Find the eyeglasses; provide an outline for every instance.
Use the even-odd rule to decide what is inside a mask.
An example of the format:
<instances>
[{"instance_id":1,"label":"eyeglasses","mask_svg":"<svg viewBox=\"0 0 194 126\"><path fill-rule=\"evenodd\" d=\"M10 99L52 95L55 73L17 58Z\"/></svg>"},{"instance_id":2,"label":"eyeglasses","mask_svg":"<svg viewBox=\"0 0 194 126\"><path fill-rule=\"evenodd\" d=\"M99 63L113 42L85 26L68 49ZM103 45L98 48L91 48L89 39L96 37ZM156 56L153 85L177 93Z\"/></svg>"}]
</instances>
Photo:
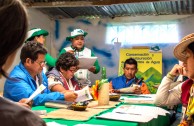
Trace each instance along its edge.
<instances>
[{"instance_id":1,"label":"eyeglasses","mask_svg":"<svg viewBox=\"0 0 194 126\"><path fill-rule=\"evenodd\" d=\"M37 63L42 67L44 67L46 63L46 61L42 61L40 62L34 61Z\"/></svg>"},{"instance_id":2,"label":"eyeglasses","mask_svg":"<svg viewBox=\"0 0 194 126\"><path fill-rule=\"evenodd\" d=\"M77 72L78 68L74 69L69 69L69 71L73 73Z\"/></svg>"}]
</instances>

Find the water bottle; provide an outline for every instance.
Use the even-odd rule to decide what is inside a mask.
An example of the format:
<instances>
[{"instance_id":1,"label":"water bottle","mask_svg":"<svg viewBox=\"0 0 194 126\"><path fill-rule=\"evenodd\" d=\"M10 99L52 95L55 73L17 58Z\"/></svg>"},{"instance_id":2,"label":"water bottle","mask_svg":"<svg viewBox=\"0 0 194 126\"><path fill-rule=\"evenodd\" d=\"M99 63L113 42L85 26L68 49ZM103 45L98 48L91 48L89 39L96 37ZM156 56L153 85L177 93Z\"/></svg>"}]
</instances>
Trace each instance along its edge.
<instances>
[{"instance_id":1,"label":"water bottle","mask_svg":"<svg viewBox=\"0 0 194 126\"><path fill-rule=\"evenodd\" d=\"M104 67L102 67L101 75L101 79L106 79L106 68Z\"/></svg>"}]
</instances>

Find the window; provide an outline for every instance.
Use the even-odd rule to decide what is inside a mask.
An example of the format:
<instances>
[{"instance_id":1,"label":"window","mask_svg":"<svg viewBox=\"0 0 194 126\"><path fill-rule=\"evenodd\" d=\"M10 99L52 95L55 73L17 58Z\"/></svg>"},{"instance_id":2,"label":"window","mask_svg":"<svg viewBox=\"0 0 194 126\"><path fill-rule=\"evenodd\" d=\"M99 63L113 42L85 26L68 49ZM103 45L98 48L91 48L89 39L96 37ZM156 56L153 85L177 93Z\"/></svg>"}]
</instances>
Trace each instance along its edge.
<instances>
[{"instance_id":1,"label":"window","mask_svg":"<svg viewBox=\"0 0 194 126\"><path fill-rule=\"evenodd\" d=\"M143 24L138 24L120 25L108 25L107 28L107 34L106 43L108 44L112 44L118 40L119 43L120 41L123 47L123 45L136 44L155 43L177 43L178 41L178 27L176 23L147 23Z\"/></svg>"}]
</instances>

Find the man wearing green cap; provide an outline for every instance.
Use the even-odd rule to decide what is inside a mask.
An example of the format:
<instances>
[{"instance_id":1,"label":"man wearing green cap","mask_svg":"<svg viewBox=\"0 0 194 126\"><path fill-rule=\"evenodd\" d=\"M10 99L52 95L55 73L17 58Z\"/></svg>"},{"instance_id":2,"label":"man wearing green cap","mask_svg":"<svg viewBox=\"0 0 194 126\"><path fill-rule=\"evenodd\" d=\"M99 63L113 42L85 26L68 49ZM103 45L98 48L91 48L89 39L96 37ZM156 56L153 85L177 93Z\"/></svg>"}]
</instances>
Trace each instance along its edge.
<instances>
[{"instance_id":1,"label":"man wearing green cap","mask_svg":"<svg viewBox=\"0 0 194 126\"><path fill-rule=\"evenodd\" d=\"M48 31L38 28L34 28L30 30L29 32L28 30L27 37L26 43L28 41L36 41L42 44L43 46L44 44L46 39L44 38L49 35ZM47 53L45 57L45 60L48 66L51 67L55 66L56 59L51 56L51 55Z\"/></svg>"},{"instance_id":2,"label":"man wearing green cap","mask_svg":"<svg viewBox=\"0 0 194 126\"><path fill-rule=\"evenodd\" d=\"M71 36L67 37L66 38L67 41L71 41L72 43L73 44L69 47L64 48L60 53L60 55L63 53L68 52L72 53L76 55L76 57L82 57L80 56L89 57L95 57L94 53L91 50L91 49L85 47L84 43L85 41L84 42L85 37L88 33L84 31L81 29L75 29L71 32ZM87 69L79 69L75 74L75 75L78 79L81 84L88 84L90 83L89 76L89 71L95 74L96 74L100 71L100 67L97 59L94 64L91 68Z\"/></svg>"}]
</instances>

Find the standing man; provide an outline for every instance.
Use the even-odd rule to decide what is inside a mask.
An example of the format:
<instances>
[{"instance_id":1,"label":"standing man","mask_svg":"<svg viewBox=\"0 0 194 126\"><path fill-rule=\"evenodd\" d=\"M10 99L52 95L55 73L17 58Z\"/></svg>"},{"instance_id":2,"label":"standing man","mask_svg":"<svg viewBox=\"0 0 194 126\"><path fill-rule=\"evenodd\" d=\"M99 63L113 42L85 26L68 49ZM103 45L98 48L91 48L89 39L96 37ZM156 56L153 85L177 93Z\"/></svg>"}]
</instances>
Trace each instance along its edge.
<instances>
[{"instance_id":1,"label":"standing man","mask_svg":"<svg viewBox=\"0 0 194 126\"><path fill-rule=\"evenodd\" d=\"M123 75L113 79L110 83L110 91L116 92L127 93L144 94L150 94L150 93L147 86L143 81L138 79L135 75L137 72L138 71L137 62L135 59L131 58L127 59L124 63L124 67L123 70L124 74ZM133 84L137 84L138 82L138 86L133 86Z\"/></svg>"},{"instance_id":2,"label":"standing man","mask_svg":"<svg viewBox=\"0 0 194 126\"><path fill-rule=\"evenodd\" d=\"M62 53L69 52L75 54L76 57L83 57L81 56L88 57L95 57L95 55L89 48L85 47L84 42L85 44L85 37L88 33L84 31L81 29L76 29L71 32L71 36L67 37L66 38L67 41L71 41L72 43L73 44L69 47L64 48L60 53L60 56ZM79 69L75 74L75 75L80 83L83 84L88 84L92 83L90 81L89 73L91 72L95 74L97 74L100 70L100 66L98 62L98 60L96 60L94 64L91 68L87 69Z\"/></svg>"},{"instance_id":3,"label":"standing man","mask_svg":"<svg viewBox=\"0 0 194 126\"><path fill-rule=\"evenodd\" d=\"M40 85L42 84L47 87L46 88L42 93L37 95L33 100L33 104L34 106L39 105L44 105L44 103L50 100L60 100L73 101L77 98L77 94L72 92L62 93L64 92L51 92L48 88L48 83L46 75L42 72L43 68L45 64L45 56L47 53L46 49L39 43L31 41L31 42L26 43L23 47L21 51L20 57L21 61L11 72L9 77L14 79L7 79L4 86L4 97L8 98L16 102L23 98L29 98Z\"/></svg>"}]
</instances>

